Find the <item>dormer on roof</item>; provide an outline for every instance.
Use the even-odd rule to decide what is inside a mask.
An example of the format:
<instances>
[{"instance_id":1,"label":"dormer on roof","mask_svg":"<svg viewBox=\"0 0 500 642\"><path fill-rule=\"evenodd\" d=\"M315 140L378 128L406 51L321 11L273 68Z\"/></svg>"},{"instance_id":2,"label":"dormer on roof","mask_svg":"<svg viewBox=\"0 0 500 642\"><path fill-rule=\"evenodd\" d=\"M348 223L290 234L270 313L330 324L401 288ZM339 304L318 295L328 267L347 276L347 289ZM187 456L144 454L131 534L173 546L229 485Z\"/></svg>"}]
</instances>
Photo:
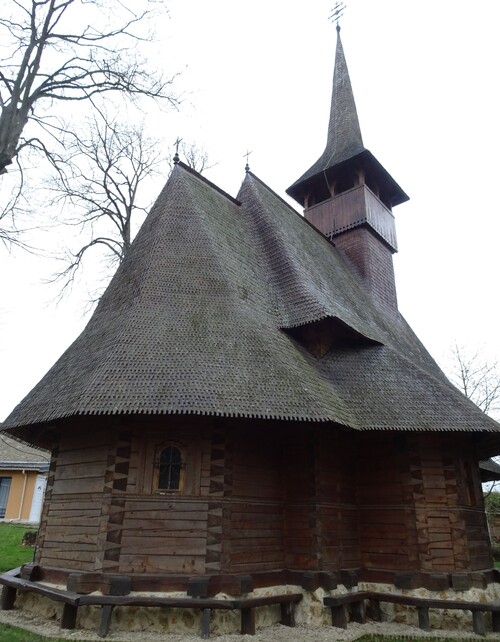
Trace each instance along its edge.
<instances>
[{"instance_id":1,"label":"dormer on roof","mask_svg":"<svg viewBox=\"0 0 500 642\"><path fill-rule=\"evenodd\" d=\"M392 207L408 200L407 195L368 149L364 147L352 88L340 36L340 29L337 25L337 40L331 106L327 140L324 153L286 192L305 207L304 216L342 250L353 271L367 291L386 308L397 310L397 302L391 254L397 251L396 233Z\"/></svg>"}]
</instances>

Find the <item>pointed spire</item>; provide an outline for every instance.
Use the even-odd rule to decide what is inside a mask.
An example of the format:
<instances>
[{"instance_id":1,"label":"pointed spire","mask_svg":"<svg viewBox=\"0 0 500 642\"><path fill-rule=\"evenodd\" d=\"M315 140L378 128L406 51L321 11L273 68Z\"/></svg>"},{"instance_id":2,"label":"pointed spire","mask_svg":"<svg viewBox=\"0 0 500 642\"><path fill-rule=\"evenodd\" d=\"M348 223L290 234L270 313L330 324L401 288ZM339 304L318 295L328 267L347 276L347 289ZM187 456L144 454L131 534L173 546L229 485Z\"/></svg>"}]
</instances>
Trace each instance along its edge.
<instances>
[{"instance_id":1,"label":"pointed spire","mask_svg":"<svg viewBox=\"0 0 500 642\"><path fill-rule=\"evenodd\" d=\"M287 191L293 197L300 201L300 195L303 191L303 184L328 169L359 154L365 150L363 142L353 93L340 35L340 27L337 23L337 39L330 114L326 147L322 155L301 178L292 185Z\"/></svg>"},{"instance_id":2,"label":"pointed spire","mask_svg":"<svg viewBox=\"0 0 500 642\"><path fill-rule=\"evenodd\" d=\"M327 143L324 153L315 165L320 164L319 171L324 170L333 165L349 158L364 150L354 97L340 35L341 28L339 22L345 10L345 4L337 1L330 19L336 22L337 39L333 80L333 85Z\"/></svg>"},{"instance_id":3,"label":"pointed spire","mask_svg":"<svg viewBox=\"0 0 500 642\"><path fill-rule=\"evenodd\" d=\"M326 148L322 156L311 170L317 165L316 171L320 171L349 158L364 150L361 132L353 93L340 35L340 28L337 24L337 41L330 115Z\"/></svg>"},{"instance_id":4,"label":"pointed spire","mask_svg":"<svg viewBox=\"0 0 500 642\"><path fill-rule=\"evenodd\" d=\"M384 193L383 200L389 208L409 199L400 187L371 153L364 147L352 88L340 34L340 27L337 23L337 38L330 114L326 147L320 157L286 192L306 208L333 196L332 187L337 177L344 181L346 173L355 176L361 168L368 184L378 184L378 194Z\"/></svg>"}]
</instances>

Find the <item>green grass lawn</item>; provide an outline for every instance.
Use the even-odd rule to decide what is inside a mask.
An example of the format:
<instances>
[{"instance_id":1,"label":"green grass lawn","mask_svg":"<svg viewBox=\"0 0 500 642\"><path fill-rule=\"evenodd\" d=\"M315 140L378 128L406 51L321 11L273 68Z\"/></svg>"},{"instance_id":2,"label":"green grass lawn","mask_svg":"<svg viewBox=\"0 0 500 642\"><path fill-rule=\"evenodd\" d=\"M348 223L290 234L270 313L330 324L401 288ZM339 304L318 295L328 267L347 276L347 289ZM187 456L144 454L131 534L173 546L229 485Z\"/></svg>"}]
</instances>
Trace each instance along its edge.
<instances>
[{"instance_id":1,"label":"green grass lawn","mask_svg":"<svg viewBox=\"0 0 500 642\"><path fill-rule=\"evenodd\" d=\"M0 572L8 571L31 561L33 556L33 547L21 546L21 541L23 536L26 531L37 531L24 525L4 523L0 523Z\"/></svg>"},{"instance_id":2,"label":"green grass lawn","mask_svg":"<svg viewBox=\"0 0 500 642\"><path fill-rule=\"evenodd\" d=\"M60 637L56 638L50 638L43 636L5 624L0 624L0 642L66 642L67 638Z\"/></svg>"}]
</instances>

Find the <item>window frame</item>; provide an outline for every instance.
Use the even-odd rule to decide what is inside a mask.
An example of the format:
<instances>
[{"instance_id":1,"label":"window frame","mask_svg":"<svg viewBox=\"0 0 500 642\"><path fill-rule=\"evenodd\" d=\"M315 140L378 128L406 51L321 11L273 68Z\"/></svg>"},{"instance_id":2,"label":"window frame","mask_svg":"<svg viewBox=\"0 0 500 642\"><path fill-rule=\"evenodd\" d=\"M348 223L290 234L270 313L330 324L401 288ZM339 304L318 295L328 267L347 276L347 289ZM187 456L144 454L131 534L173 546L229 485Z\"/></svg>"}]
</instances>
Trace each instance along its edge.
<instances>
[{"instance_id":1,"label":"window frame","mask_svg":"<svg viewBox=\"0 0 500 642\"><path fill-rule=\"evenodd\" d=\"M9 500L10 494L12 487L12 475L0 475L0 487L5 487L1 490L2 500L2 504L0 507L0 518L5 520L5 516Z\"/></svg>"},{"instance_id":2,"label":"window frame","mask_svg":"<svg viewBox=\"0 0 500 642\"><path fill-rule=\"evenodd\" d=\"M153 494L163 495L178 494L183 493L185 487L186 473L186 449L184 445L174 441L167 441L157 445L155 449L153 479ZM162 453L168 448L174 448L179 451L180 459L179 484L177 488L159 488L160 479L161 459Z\"/></svg>"}]
</instances>

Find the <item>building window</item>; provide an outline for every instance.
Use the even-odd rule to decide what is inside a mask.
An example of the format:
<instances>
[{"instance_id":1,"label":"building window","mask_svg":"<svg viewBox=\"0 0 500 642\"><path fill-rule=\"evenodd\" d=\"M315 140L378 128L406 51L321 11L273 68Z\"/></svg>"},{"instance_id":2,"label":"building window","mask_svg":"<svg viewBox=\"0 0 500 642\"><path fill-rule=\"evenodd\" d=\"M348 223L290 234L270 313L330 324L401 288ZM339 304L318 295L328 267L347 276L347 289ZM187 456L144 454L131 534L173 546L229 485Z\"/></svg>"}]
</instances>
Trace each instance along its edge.
<instances>
[{"instance_id":1,"label":"building window","mask_svg":"<svg viewBox=\"0 0 500 642\"><path fill-rule=\"evenodd\" d=\"M4 518L6 510L9 494L11 483L11 477L0 477L0 518Z\"/></svg>"},{"instance_id":2,"label":"building window","mask_svg":"<svg viewBox=\"0 0 500 642\"><path fill-rule=\"evenodd\" d=\"M183 461L182 451L179 447L170 444L159 449L156 460L157 464L156 466L157 480L156 488L159 492L164 491L177 491L182 490L183 482L183 476L185 465Z\"/></svg>"}]
</instances>

